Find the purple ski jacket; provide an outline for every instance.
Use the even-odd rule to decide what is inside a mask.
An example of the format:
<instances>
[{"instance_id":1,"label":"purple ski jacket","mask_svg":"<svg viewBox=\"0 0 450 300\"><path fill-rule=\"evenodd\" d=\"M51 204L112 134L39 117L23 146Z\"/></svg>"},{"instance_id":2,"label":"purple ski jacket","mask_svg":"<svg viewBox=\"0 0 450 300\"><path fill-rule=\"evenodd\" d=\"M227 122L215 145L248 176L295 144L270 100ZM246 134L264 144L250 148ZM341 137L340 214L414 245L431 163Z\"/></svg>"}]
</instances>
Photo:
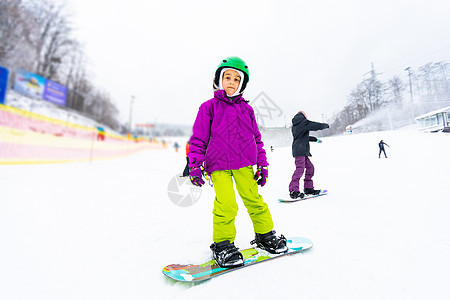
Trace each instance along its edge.
<instances>
[{"instance_id":1,"label":"purple ski jacket","mask_svg":"<svg viewBox=\"0 0 450 300\"><path fill-rule=\"evenodd\" d=\"M189 156L190 167L196 167L203 165L208 174L218 170L234 170L257 164L259 166L268 166L266 155L261 138L261 134L256 123L255 116L253 109L240 94L230 100L223 89L214 92L214 98L204 102L200 107L193 128L193 134L190 139Z\"/></svg>"}]
</instances>

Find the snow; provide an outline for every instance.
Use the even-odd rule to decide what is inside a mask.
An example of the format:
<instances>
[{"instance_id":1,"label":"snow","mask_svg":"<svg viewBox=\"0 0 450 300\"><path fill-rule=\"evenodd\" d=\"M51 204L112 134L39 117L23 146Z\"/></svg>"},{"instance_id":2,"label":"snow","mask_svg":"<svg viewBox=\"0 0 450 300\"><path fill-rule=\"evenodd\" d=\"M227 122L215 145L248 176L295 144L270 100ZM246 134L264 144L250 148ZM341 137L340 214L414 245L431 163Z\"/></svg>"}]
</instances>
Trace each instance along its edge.
<instances>
[{"instance_id":1,"label":"snow","mask_svg":"<svg viewBox=\"0 0 450 300\"><path fill-rule=\"evenodd\" d=\"M170 202L167 185L183 170L185 162L184 151L175 152L172 147L159 151L148 151L120 159L82 163L39 165L0 165L0 299L274 299L445 299L450 293L450 236L449 199L450 135L441 133L432 134L398 130L325 138L321 144L312 144L312 160L316 168L315 187L329 189L329 195L290 204L279 204L276 199L286 193L294 165L290 147L276 147L274 152L267 151L270 165L268 183L260 191L271 210L277 232L289 236L303 236L312 239L314 246L303 253L256 265L198 284L177 283L166 278L161 271L165 265L173 263L198 263L210 257L213 187L204 186L199 200L193 206L181 207ZM248 247L253 235L251 223L242 202L238 201L240 208L236 221L237 230L236 245L242 249ZM386 149L388 159L378 157L378 142L382 139L389 145ZM178 143L184 146L187 138L180 138ZM191 186L181 186L181 192L186 192Z\"/></svg>"}]
</instances>

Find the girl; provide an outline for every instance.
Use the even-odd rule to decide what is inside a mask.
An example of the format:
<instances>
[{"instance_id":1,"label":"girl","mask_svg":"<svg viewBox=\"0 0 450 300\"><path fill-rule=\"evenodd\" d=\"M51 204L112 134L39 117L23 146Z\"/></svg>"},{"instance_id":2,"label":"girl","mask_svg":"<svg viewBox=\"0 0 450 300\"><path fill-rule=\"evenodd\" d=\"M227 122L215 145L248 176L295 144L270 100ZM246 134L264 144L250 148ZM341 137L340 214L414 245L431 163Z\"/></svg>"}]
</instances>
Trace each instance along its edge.
<instances>
[{"instance_id":1,"label":"girl","mask_svg":"<svg viewBox=\"0 0 450 300\"><path fill-rule=\"evenodd\" d=\"M236 230L234 222L238 211L233 184L233 177L238 192L246 208L253 223L255 238L251 243L255 243L261 248L271 253L282 253L287 251L286 239L283 235L279 237L275 235L272 218L268 207L259 193L257 184L264 186L268 177L268 165L259 130L257 126L253 109L242 96L249 79L248 67L244 61L237 57L228 57L221 62L216 70L213 85L215 91L213 98L205 102L200 107L193 128L193 134L190 140L189 164L190 170L190 180L195 185L200 186L204 184L202 177L204 171L211 177L216 195L214 202L213 215L213 243L210 247L214 258L221 267L235 267L243 265L243 256L234 245ZM257 171L253 174L253 167L256 163Z\"/></svg>"}]
</instances>

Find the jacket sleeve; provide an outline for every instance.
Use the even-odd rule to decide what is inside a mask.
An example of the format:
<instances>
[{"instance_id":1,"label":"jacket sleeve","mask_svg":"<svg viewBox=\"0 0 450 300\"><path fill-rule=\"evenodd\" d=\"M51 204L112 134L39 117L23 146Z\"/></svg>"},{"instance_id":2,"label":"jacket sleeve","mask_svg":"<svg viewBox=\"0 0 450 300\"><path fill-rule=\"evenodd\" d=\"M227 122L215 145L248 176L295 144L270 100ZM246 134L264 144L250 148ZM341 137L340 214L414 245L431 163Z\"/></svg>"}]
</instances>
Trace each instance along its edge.
<instances>
[{"instance_id":1,"label":"jacket sleeve","mask_svg":"<svg viewBox=\"0 0 450 300\"><path fill-rule=\"evenodd\" d=\"M249 105L250 110L249 112L251 120L251 124L257 148L257 166L261 166L261 167L269 165L267 161L266 153L263 147L264 145L263 140L262 142L261 134L257 125L257 124L253 108Z\"/></svg>"},{"instance_id":2,"label":"jacket sleeve","mask_svg":"<svg viewBox=\"0 0 450 300\"><path fill-rule=\"evenodd\" d=\"M311 131L322 130L330 127L331 126L326 123L322 123L310 121L308 119L306 126L306 130Z\"/></svg>"},{"instance_id":3,"label":"jacket sleeve","mask_svg":"<svg viewBox=\"0 0 450 300\"><path fill-rule=\"evenodd\" d=\"M209 142L212 117L211 106L210 108L209 102L204 102L200 107L195 121L193 127L193 133L190 139L189 154L188 152L189 162L189 167L197 167L203 165L205 158L206 150Z\"/></svg>"}]
</instances>

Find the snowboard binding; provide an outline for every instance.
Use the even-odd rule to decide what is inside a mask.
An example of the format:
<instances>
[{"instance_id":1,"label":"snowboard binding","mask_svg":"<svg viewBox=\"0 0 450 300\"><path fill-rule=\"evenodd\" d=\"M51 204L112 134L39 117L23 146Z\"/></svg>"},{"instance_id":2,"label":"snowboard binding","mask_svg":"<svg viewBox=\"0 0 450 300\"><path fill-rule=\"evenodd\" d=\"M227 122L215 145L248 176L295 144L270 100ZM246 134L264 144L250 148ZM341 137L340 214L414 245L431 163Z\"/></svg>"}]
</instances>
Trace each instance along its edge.
<instances>
[{"instance_id":1,"label":"snowboard binding","mask_svg":"<svg viewBox=\"0 0 450 300\"><path fill-rule=\"evenodd\" d=\"M264 234L260 234L256 233L255 236L255 240L250 241L250 244L254 244L256 243L258 247L269 252L270 253L274 254L278 254L287 252L289 248L287 246L287 239L282 235L279 237L274 234L277 233L273 230L269 232Z\"/></svg>"},{"instance_id":2,"label":"snowboard binding","mask_svg":"<svg viewBox=\"0 0 450 300\"><path fill-rule=\"evenodd\" d=\"M307 195L319 195L321 191L320 189L318 190L316 190L312 188L304 188L304 193Z\"/></svg>"},{"instance_id":3,"label":"snowboard binding","mask_svg":"<svg viewBox=\"0 0 450 300\"><path fill-rule=\"evenodd\" d=\"M235 247L234 243L232 243L228 240L217 243L213 243L210 247L213 253L213 257L216 261L219 266L223 268L227 268L238 267L244 265L244 261L242 253L237 250L239 249Z\"/></svg>"},{"instance_id":4,"label":"snowboard binding","mask_svg":"<svg viewBox=\"0 0 450 300\"><path fill-rule=\"evenodd\" d=\"M298 191L290 191L290 195L291 199L299 199L297 198L303 199L305 195L305 194Z\"/></svg>"}]
</instances>

